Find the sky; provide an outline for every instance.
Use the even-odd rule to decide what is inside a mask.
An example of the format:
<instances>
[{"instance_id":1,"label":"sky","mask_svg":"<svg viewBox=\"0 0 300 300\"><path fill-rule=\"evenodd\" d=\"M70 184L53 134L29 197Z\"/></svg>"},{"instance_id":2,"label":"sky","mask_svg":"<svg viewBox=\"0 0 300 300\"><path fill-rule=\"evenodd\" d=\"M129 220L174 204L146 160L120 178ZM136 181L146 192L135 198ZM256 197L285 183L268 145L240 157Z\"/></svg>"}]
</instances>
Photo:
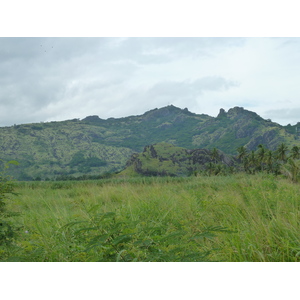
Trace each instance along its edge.
<instances>
[{"instance_id":1,"label":"sky","mask_svg":"<svg viewBox=\"0 0 300 300\"><path fill-rule=\"evenodd\" d=\"M147 37L143 38L131 37L90 37L60 37L56 38L24 37L1 37L0 45L0 126L9 126L16 124L57 121L96 115L104 119L112 117L117 118L133 115L139 115L151 109L172 105L182 108L188 108L191 112L216 116L221 108L227 110L235 106L239 106L257 113L261 116L283 125L300 123L300 38L202 37Z\"/></svg>"},{"instance_id":2,"label":"sky","mask_svg":"<svg viewBox=\"0 0 300 300\"><path fill-rule=\"evenodd\" d=\"M284 7L277 1L255 0L243 2L235 0L223 1L219 0L203 1L186 0L183 6L181 1L152 0L151 5L141 1L133 0L124 1L112 0L107 3L89 0L85 0L84 5L79 1L58 1L44 2L32 0L24 1L13 0L3 4L0 21L0 126L10 126L17 124L58 121L96 115L104 119L112 117L116 118L142 114L149 110L170 105L188 109L193 113L217 116L221 108L226 110L238 106L257 113L262 117L283 125L300 123L300 42L297 10L292 0L286 0Z\"/></svg>"},{"instance_id":3,"label":"sky","mask_svg":"<svg viewBox=\"0 0 300 300\"><path fill-rule=\"evenodd\" d=\"M227 37L128 37L81 37L54 37L1 37L0 44L0 126L9 126L16 124L57 121L96 115L103 119L139 115L151 109L172 105L182 108L188 108L191 112L216 116L221 108L227 110L235 106L239 106L257 113L261 116L283 125L300 123L300 38Z\"/></svg>"}]
</instances>

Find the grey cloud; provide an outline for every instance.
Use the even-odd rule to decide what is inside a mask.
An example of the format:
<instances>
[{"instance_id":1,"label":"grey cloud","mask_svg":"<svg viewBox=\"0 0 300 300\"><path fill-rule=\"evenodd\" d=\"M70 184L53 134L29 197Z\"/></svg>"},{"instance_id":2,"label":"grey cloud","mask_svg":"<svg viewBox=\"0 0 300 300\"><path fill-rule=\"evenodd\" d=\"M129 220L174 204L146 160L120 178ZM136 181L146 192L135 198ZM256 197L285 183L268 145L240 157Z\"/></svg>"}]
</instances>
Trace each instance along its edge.
<instances>
[{"instance_id":1,"label":"grey cloud","mask_svg":"<svg viewBox=\"0 0 300 300\"><path fill-rule=\"evenodd\" d=\"M227 90L232 87L236 87L240 85L239 82L225 79L225 78L218 76L212 76L208 77L204 77L195 81L194 83L198 88L199 89L203 91L218 91Z\"/></svg>"},{"instance_id":2,"label":"grey cloud","mask_svg":"<svg viewBox=\"0 0 300 300\"><path fill-rule=\"evenodd\" d=\"M86 103L90 101L95 102L97 98L106 96L104 92L112 86L121 85L129 79L138 67L130 61L114 61L113 49L119 46L114 42L119 39L102 38L0 38L0 100L1 116L0 125L34 122L50 117L48 107L52 107L51 112L55 118L61 106L60 102L68 100L67 104L72 105L72 98L74 102L74 109L80 110L78 100L80 96L82 102ZM53 105L58 108L53 110Z\"/></svg>"},{"instance_id":3,"label":"grey cloud","mask_svg":"<svg viewBox=\"0 0 300 300\"><path fill-rule=\"evenodd\" d=\"M241 38L184 38L186 37L178 38L169 38L159 37L157 38L134 38L126 39L119 45L122 49L122 55L141 64L158 63L166 63L184 56L198 57L201 56L205 57L214 55L216 53L223 50L228 47L240 47L245 43L245 39Z\"/></svg>"},{"instance_id":4,"label":"grey cloud","mask_svg":"<svg viewBox=\"0 0 300 300\"><path fill-rule=\"evenodd\" d=\"M117 62L135 65L166 63L184 56L212 55L216 51L220 51L226 47L234 45L241 46L243 39L220 38L222 39L206 38L130 38L125 39L109 38L0 38L0 80L7 82L10 80L22 80L29 76L39 76L40 72L45 72L44 76L55 72L65 76L79 76L83 71L86 72L89 68L94 69L98 66L102 66Z\"/></svg>"},{"instance_id":5,"label":"grey cloud","mask_svg":"<svg viewBox=\"0 0 300 300\"><path fill-rule=\"evenodd\" d=\"M279 48L281 48L292 47L294 50L296 46L297 50L299 50L300 48L300 42L299 38L288 37L284 38L273 37L272 39L278 41L279 46L277 47Z\"/></svg>"},{"instance_id":6,"label":"grey cloud","mask_svg":"<svg viewBox=\"0 0 300 300\"><path fill-rule=\"evenodd\" d=\"M292 125L296 124L296 123L300 122L300 107L296 108L276 109L271 110L267 110L262 113L261 116L265 118L272 119L270 120L276 119L281 124L286 125L290 123Z\"/></svg>"},{"instance_id":7,"label":"grey cloud","mask_svg":"<svg viewBox=\"0 0 300 300\"><path fill-rule=\"evenodd\" d=\"M172 81L161 82L155 85L149 89L148 94L149 97L167 97L175 99L185 97L193 98L199 96L204 92L211 91L217 91L226 90L232 87L235 87L239 85L237 82L231 81L221 77L208 76L192 81L191 80L178 82Z\"/></svg>"},{"instance_id":8,"label":"grey cloud","mask_svg":"<svg viewBox=\"0 0 300 300\"><path fill-rule=\"evenodd\" d=\"M11 60L22 60L48 64L53 63L53 59L59 62L67 61L71 61L79 57L90 56L96 56L104 61L111 61L129 59L139 63L160 62L166 62L165 59L175 59L182 55L209 55L215 51L220 51L227 47L237 46L239 47L244 44L245 39L239 38L168 38L159 37L161 38L0 38L0 62Z\"/></svg>"},{"instance_id":9,"label":"grey cloud","mask_svg":"<svg viewBox=\"0 0 300 300\"><path fill-rule=\"evenodd\" d=\"M24 60L41 58L42 59L49 56L64 59L69 59L75 56L83 55L88 52L102 48L109 43L108 38L0 38L1 45L0 48L0 53L1 61L9 59L20 59Z\"/></svg>"}]
</instances>

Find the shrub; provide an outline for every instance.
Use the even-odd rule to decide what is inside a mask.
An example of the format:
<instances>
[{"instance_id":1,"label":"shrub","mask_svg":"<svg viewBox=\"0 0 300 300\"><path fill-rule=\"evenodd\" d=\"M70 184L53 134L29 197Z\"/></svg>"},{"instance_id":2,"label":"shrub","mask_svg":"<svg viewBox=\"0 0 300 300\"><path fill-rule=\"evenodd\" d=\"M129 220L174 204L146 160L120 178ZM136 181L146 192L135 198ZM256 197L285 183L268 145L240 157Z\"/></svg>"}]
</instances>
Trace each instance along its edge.
<instances>
[{"instance_id":1,"label":"shrub","mask_svg":"<svg viewBox=\"0 0 300 300\"><path fill-rule=\"evenodd\" d=\"M186 231L180 223L176 222L173 224L162 223L157 226L149 225L144 222L134 221L128 218L122 217L114 212L108 212L104 213L91 213L89 221L78 221L69 223L63 227L64 235L71 229L73 236L79 245L86 246L82 253L85 253L84 257L86 258L90 255L91 259L104 262L114 261L125 262L139 262L143 261L160 262L183 262L210 261L211 250L204 249L202 242L205 239L212 239L216 237L215 232L231 232L225 228L217 226L205 228L200 232L196 234L192 234Z\"/></svg>"},{"instance_id":2,"label":"shrub","mask_svg":"<svg viewBox=\"0 0 300 300\"><path fill-rule=\"evenodd\" d=\"M11 244L16 235L18 229L9 222L9 218L16 215L16 213L8 211L6 207L6 201L9 197L10 194L14 194L14 189L9 177L5 175L5 169L7 169L10 164L16 164L18 162L12 161L5 163L1 160L3 170L0 174L0 246L5 245Z\"/></svg>"}]
</instances>

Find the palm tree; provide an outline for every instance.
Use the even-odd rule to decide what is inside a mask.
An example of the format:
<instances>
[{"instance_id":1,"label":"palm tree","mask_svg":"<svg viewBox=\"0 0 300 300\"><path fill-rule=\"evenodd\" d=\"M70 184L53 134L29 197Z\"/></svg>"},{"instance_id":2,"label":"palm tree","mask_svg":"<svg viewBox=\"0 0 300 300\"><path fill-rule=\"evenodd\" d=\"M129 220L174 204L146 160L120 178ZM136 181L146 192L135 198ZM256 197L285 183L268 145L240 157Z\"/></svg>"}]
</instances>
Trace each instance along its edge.
<instances>
[{"instance_id":1,"label":"palm tree","mask_svg":"<svg viewBox=\"0 0 300 300\"><path fill-rule=\"evenodd\" d=\"M210 161L207 165L207 168L209 176L211 176L215 168L215 164L214 164L211 162Z\"/></svg>"},{"instance_id":2,"label":"palm tree","mask_svg":"<svg viewBox=\"0 0 300 300\"><path fill-rule=\"evenodd\" d=\"M258 145L257 156L259 164L259 168L262 170L263 170L263 166L266 152L266 150L264 146L265 145L260 144Z\"/></svg>"},{"instance_id":3,"label":"palm tree","mask_svg":"<svg viewBox=\"0 0 300 300\"><path fill-rule=\"evenodd\" d=\"M283 166L282 165L282 170L284 174L294 182L296 182L298 181L298 177L300 172L300 162L298 161L294 161L293 159L289 158L288 161L288 163Z\"/></svg>"},{"instance_id":4,"label":"palm tree","mask_svg":"<svg viewBox=\"0 0 300 300\"><path fill-rule=\"evenodd\" d=\"M249 172L249 160L248 156L245 156L243 159L243 165L245 172Z\"/></svg>"},{"instance_id":5,"label":"palm tree","mask_svg":"<svg viewBox=\"0 0 300 300\"><path fill-rule=\"evenodd\" d=\"M300 157L300 148L297 146L293 146L291 150L290 157L294 159L299 159Z\"/></svg>"},{"instance_id":6,"label":"palm tree","mask_svg":"<svg viewBox=\"0 0 300 300\"><path fill-rule=\"evenodd\" d=\"M241 146L237 148L238 155L238 159L241 159L243 162L243 160L247 155L247 148L245 146Z\"/></svg>"},{"instance_id":7,"label":"palm tree","mask_svg":"<svg viewBox=\"0 0 300 300\"><path fill-rule=\"evenodd\" d=\"M281 143L277 149L278 159L284 162L286 162L287 157L286 153L287 155L288 147L283 143Z\"/></svg>"},{"instance_id":8,"label":"palm tree","mask_svg":"<svg viewBox=\"0 0 300 300\"><path fill-rule=\"evenodd\" d=\"M219 157L219 153L217 149L216 148L213 148L212 152L211 150L211 159L214 160L215 165L216 163L220 156Z\"/></svg>"},{"instance_id":9,"label":"palm tree","mask_svg":"<svg viewBox=\"0 0 300 300\"><path fill-rule=\"evenodd\" d=\"M249 167L247 156L248 152L247 153L247 148L245 146L241 146L237 148L238 155L237 158L240 159L243 164L244 169L247 173L249 169L248 167Z\"/></svg>"},{"instance_id":10,"label":"palm tree","mask_svg":"<svg viewBox=\"0 0 300 300\"><path fill-rule=\"evenodd\" d=\"M252 169L252 172L250 171L252 173L256 172L255 171L256 166L257 168L257 161L256 156L254 150L252 150L250 154L249 154L247 158L248 158L249 168L251 165Z\"/></svg>"},{"instance_id":11,"label":"palm tree","mask_svg":"<svg viewBox=\"0 0 300 300\"><path fill-rule=\"evenodd\" d=\"M272 168L273 162L273 152L270 150L269 149L266 153L266 157L265 160L268 168L269 169L267 170L272 172L273 170L273 166Z\"/></svg>"}]
</instances>

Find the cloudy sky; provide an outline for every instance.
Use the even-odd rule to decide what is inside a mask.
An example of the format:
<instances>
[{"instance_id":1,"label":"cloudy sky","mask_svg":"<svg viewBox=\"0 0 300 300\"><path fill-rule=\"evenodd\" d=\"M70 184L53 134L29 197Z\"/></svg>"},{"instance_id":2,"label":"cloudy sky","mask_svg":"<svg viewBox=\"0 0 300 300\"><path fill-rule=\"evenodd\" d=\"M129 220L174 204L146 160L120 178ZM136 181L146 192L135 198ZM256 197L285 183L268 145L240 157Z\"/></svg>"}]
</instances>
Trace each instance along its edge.
<instances>
[{"instance_id":1,"label":"cloudy sky","mask_svg":"<svg viewBox=\"0 0 300 300\"><path fill-rule=\"evenodd\" d=\"M300 38L181 38L177 37L167 38L124 38L16 38L2 37L0 41L0 126L47 121L57 121L75 118L83 118L89 115L97 115L102 118L119 117L142 114L148 110L172 104L181 108L187 107L191 112L216 116L221 108L228 109L237 106L256 112L263 117L284 125L289 123L294 124L300 120Z\"/></svg>"}]
</instances>

